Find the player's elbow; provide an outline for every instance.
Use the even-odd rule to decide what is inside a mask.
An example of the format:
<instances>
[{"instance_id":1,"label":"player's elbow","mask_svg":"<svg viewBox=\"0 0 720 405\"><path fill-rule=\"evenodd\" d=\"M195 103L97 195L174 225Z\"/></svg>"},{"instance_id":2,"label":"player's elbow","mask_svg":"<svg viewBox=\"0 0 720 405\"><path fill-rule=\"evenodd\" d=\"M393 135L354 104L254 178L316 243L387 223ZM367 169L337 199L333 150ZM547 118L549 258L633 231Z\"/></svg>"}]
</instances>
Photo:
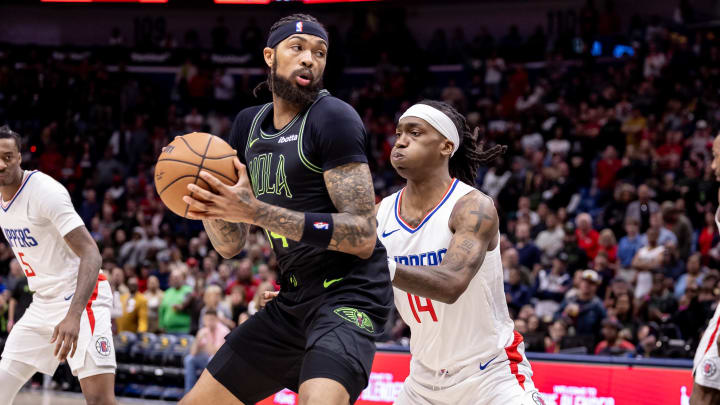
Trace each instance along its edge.
<instances>
[{"instance_id":1,"label":"player's elbow","mask_svg":"<svg viewBox=\"0 0 720 405\"><path fill-rule=\"evenodd\" d=\"M440 301L446 304L454 304L465 291L468 284L459 279L453 279L446 283L443 296Z\"/></svg>"},{"instance_id":2,"label":"player's elbow","mask_svg":"<svg viewBox=\"0 0 720 405\"><path fill-rule=\"evenodd\" d=\"M214 247L217 252L221 256L225 259L231 259L239 254L242 250L241 248L223 247Z\"/></svg>"}]
</instances>

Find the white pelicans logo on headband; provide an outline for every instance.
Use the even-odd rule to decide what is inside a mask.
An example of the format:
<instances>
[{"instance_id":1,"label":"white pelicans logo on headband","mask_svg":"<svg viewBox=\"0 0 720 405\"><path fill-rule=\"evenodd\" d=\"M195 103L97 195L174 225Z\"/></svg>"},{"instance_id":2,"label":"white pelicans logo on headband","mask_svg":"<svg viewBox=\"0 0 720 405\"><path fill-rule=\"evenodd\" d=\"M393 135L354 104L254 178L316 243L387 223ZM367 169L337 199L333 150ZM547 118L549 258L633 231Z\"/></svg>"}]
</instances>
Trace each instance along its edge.
<instances>
[{"instance_id":1,"label":"white pelicans logo on headband","mask_svg":"<svg viewBox=\"0 0 720 405\"><path fill-rule=\"evenodd\" d=\"M296 24L296 32L303 32L303 23L300 21L299 20Z\"/></svg>"}]
</instances>

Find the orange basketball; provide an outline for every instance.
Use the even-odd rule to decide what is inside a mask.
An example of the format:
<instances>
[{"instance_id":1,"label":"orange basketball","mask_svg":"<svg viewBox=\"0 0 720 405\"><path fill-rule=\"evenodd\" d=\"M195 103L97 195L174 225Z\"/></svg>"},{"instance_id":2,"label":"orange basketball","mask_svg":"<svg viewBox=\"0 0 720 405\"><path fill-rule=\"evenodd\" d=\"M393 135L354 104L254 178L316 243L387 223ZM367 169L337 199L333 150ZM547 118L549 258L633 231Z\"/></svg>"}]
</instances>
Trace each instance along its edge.
<instances>
[{"instance_id":1,"label":"orange basketball","mask_svg":"<svg viewBox=\"0 0 720 405\"><path fill-rule=\"evenodd\" d=\"M222 139L211 134L195 132L176 137L168 146L164 147L156 164L154 177L156 189L162 201L170 210L178 215L186 217L189 206L181 198L186 195L191 195L187 188L188 184L193 183L206 190L212 190L209 186L199 175L200 171L204 170L212 174L222 182L229 185L236 183L238 179L233 160L236 154L232 147Z\"/></svg>"}]
</instances>

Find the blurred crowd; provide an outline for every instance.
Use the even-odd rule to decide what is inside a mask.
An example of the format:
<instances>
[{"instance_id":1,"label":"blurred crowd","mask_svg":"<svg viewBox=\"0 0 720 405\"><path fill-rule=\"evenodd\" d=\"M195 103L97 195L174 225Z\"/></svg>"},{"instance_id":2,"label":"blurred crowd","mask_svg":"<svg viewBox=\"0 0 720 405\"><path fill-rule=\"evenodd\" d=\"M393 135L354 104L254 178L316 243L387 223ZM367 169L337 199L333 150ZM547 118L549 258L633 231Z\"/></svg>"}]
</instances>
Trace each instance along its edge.
<instances>
[{"instance_id":1,"label":"blurred crowd","mask_svg":"<svg viewBox=\"0 0 720 405\"><path fill-rule=\"evenodd\" d=\"M478 173L476 186L493 198L500 214L507 301L517 329L524 334L528 351L690 358L720 296L720 239L714 218L719 190L710 166L712 138L720 127L720 44L713 30L684 30L682 20L634 19L625 33L600 17L615 14L584 9L590 40L606 28L633 41L634 55L602 62L590 57L589 40L575 61L540 31L528 38L494 38L483 30L473 40L445 40L442 32L423 50L444 56L432 63L458 62L462 70L446 78L389 52L379 52L373 74L358 80L327 82L333 92L352 104L363 119L372 142L371 163L378 200L399 189L403 183L388 163L398 115L419 98L443 99L463 112L488 145L507 144L508 152ZM279 290L277 263L262 230L253 229L240 256L225 261L213 250L200 222L184 220L166 210L153 187L153 164L162 147L177 135L200 130L227 137L235 113L246 106L259 103L251 94L253 79L189 58L178 69L170 90L149 75L131 73L122 66L112 72L98 59L73 62L32 58L18 62L9 53L0 59L0 119L24 137L23 167L39 169L62 182L69 190L78 211L99 246L115 295L113 319L117 331L197 334L197 340L185 369L201 370L226 332L257 312L263 291ZM23 275L8 246L0 243L0 334L7 334L32 298ZM385 342L407 345L410 332L396 313L386 326ZM531 68L515 61L531 47L544 62ZM364 39L361 25L351 27L347 38ZM372 47L354 46L353 52Z\"/></svg>"}]
</instances>

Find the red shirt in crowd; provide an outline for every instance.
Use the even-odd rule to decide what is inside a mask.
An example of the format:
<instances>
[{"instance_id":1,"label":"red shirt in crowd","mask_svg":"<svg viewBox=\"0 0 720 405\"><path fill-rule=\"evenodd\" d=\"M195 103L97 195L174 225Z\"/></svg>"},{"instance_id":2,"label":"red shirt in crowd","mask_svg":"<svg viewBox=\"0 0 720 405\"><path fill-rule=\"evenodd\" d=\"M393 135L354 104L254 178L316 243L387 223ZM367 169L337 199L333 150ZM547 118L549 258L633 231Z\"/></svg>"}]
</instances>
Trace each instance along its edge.
<instances>
[{"instance_id":1,"label":"red shirt in crowd","mask_svg":"<svg viewBox=\"0 0 720 405\"><path fill-rule=\"evenodd\" d=\"M708 256L709 252L713 245L713 241L715 237L715 226L705 226L699 236L698 241L699 250L702 256Z\"/></svg>"},{"instance_id":2,"label":"red shirt in crowd","mask_svg":"<svg viewBox=\"0 0 720 405\"><path fill-rule=\"evenodd\" d=\"M593 229L585 236L580 229L576 229L576 235L578 242L579 247L586 251L585 252L590 260L594 260L598 253L600 247L599 244L599 233Z\"/></svg>"},{"instance_id":3,"label":"red shirt in crowd","mask_svg":"<svg viewBox=\"0 0 720 405\"><path fill-rule=\"evenodd\" d=\"M598 251L598 253L603 252L607 255L608 261L611 263L615 263L617 260L617 253L618 249L617 245L613 245L609 247L599 246Z\"/></svg>"},{"instance_id":4,"label":"red shirt in crowd","mask_svg":"<svg viewBox=\"0 0 720 405\"><path fill-rule=\"evenodd\" d=\"M622 162L618 159L601 159L597 165L597 185L600 190L612 190L615 186L617 173L622 168Z\"/></svg>"}]
</instances>

